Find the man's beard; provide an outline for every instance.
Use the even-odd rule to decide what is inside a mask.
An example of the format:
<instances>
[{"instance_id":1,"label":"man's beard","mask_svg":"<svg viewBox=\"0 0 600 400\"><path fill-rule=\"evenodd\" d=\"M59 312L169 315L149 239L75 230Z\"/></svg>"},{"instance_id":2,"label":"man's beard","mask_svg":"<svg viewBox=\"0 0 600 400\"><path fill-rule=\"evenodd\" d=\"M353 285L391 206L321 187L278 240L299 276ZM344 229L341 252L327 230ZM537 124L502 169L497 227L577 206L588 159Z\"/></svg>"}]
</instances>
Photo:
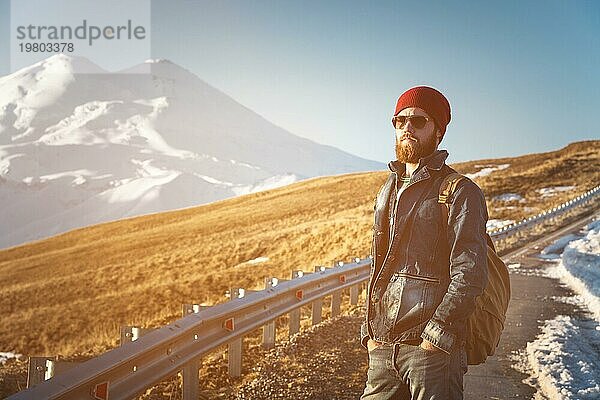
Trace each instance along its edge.
<instances>
[{"instance_id":1,"label":"man's beard","mask_svg":"<svg viewBox=\"0 0 600 400\"><path fill-rule=\"evenodd\" d=\"M428 138L422 141L414 141L410 139L400 142L396 141L396 145L395 147L397 160L403 163L417 164L421 158L428 156L436 149L436 139L435 134L431 134Z\"/></svg>"}]
</instances>

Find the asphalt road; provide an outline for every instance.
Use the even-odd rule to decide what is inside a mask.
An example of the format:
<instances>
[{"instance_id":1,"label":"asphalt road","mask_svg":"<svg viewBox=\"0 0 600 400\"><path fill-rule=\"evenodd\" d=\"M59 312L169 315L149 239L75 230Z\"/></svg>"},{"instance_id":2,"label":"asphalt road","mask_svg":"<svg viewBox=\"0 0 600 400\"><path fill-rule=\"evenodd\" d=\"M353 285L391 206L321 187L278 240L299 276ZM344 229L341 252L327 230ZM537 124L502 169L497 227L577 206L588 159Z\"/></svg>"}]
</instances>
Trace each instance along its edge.
<instances>
[{"instance_id":1,"label":"asphalt road","mask_svg":"<svg viewBox=\"0 0 600 400\"><path fill-rule=\"evenodd\" d=\"M510 356L525 349L527 342L533 341L540 332L540 327L545 320L551 319L558 315L583 316L581 311L574 305L553 301L551 296L570 296L574 293L553 279L534 275L539 269L544 268L546 264L536 256L543 248L561 236L578 231L585 225L593 220L594 216L589 216L523 248L502 257L507 264L521 263L518 271L511 271L511 299L507 313L506 325L495 355L491 357L482 365L470 366L464 381L465 394L464 398L468 400L493 399L532 399L537 389L523 382L528 376L511 367L515 362Z\"/></svg>"}]
</instances>

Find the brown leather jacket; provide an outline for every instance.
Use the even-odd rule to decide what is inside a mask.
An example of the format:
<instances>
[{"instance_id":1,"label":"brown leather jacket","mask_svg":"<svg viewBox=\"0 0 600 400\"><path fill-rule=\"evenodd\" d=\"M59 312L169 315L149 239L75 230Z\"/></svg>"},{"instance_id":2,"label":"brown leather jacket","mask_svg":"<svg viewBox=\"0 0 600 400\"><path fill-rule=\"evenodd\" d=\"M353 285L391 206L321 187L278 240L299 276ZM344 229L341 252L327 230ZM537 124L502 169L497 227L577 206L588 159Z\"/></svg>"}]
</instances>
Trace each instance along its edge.
<instances>
[{"instance_id":1,"label":"brown leather jacket","mask_svg":"<svg viewBox=\"0 0 600 400\"><path fill-rule=\"evenodd\" d=\"M412 176L408 187L402 192L396 206L396 181L405 171L405 164L394 161L389 164L390 176L377 195L374 216L371 274L368 287L366 309L366 319L361 328L361 343L365 346L368 338L387 343L412 341L423 337L447 353L465 334L465 320L473 312L475 298L482 293L487 279L486 223L488 216L484 195L479 187L468 178L459 183L451 203L448 226L442 226L444 208L438 201L439 189L443 178L454 170L444 163L449 153L445 150L436 150L429 156L421 159L419 167Z\"/></svg>"}]
</instances>

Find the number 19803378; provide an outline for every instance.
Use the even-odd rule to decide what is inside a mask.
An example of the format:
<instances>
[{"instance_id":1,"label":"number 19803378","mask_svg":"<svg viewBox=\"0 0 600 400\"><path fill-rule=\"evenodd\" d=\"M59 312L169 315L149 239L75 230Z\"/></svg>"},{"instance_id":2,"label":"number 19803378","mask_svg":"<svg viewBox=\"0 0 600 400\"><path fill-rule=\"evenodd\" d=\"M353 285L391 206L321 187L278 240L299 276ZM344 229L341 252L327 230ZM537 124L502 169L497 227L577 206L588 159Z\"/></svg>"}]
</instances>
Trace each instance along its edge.
<instances>
[{"instance_id":1,"label":"number 19803378","mask_svg":"<svg viewBox=\"0 0 600 400\"><path fill-rule=\"evenodd\" d=\"M32 42L27 42L18 44L20 52L57 52L74 52L74 44L69 42L63 42L49 43L41 42L43 43Z\"/></svg>"}]
</instances>

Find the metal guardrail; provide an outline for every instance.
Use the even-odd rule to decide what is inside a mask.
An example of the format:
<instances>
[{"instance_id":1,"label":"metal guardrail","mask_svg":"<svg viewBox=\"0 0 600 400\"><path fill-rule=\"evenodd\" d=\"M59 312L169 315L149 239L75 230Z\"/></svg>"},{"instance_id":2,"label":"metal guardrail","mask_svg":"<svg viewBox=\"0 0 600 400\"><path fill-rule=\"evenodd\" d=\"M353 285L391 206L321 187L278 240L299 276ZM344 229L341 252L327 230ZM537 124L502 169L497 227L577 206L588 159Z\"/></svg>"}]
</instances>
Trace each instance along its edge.
<instances>
[{"instance_id":1,"label":"metal guardrail","mask_svg":"<svg viewBox=\"0 0 600 400\"><path fill-rule=\"evenodd\" d=\"M370 267L370 259L356 259L350 264L340 263L332 268L319 267L319 271L304 274L295 279L281 281L262 291L243 292L239 290L231 301L206 308L149 333L132 342L101 355L50 379L14 395L9 399L129 399L144 392L149 387L182 370L190 363L196 364L202 356L225 344L241 340L243 336L283 315L315 302L319 304L324 297L351 287L357 293L358 286L368 278ZM196 383L198 373L196 368Z\"/></svg>"},{"instance_id":2,"label":"metal guardrail","mask_svg":"<svg viewBox=\"0 0 600 400\"><path fill-rule=\"evenodd\" d=\"M524 228L530 228L532 226L556 217L563 213L586 203L591 200L600 193L600 185L592 189L577 197L551 209L542 212L533 216L524 219L518 222L490 232L491 237L496 240L503 240L519 232Z\"/></svg>"},{"instance_id":3,"label":"metal guardrail","mask_svg":"<svg viewBox=\"0 0 600 400\"><path fill-rule=\"evenodd\" d=\"M302 306L312 305L313 324L320 322L323 298L332 294L332 316L338 314L342 290L350 288L350 300L353 305L357 303L359 286L368 279L371 261L369 257L362 259L357 258L348 264L340 262L331 267L317 267L314 273L293 272L291 281L267 278L265 291L245 291L239 288L232 289L230 302L203 308L161 328L151 331L138 339L81 364L28 389L13 395L8 399L128 399L140 394L150 387L183 370L183 379L189 383L184 389L184 399L197 398L199 359L224 344L229 344L228 356L231 375L238 376L241 371L241 341L245 335L258 328L263 327L263 344L274 345L274 320L282 315L290 314L290 334L299 330L299 311ZM523 229L555 217L587 202L600 193L600 185L584 194L559 206L509 226L490 232L493 239L502 241Z\"/></svg>"}]
</instances>

